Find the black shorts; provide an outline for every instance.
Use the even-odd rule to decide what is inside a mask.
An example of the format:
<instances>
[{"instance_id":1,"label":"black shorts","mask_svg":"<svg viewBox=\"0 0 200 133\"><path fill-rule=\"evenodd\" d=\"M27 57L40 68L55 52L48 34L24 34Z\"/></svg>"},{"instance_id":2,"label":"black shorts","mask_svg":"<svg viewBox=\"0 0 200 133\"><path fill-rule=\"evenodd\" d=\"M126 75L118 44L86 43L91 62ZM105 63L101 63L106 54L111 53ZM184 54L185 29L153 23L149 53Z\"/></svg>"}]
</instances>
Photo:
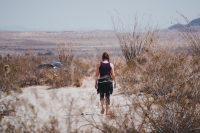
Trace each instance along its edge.
<instances>
[{"instance_id":1,"label":"black shorts","mask_svg":"<svg viewBox=\"0 0 200 133\"><path fill-rule=\"evenodd\" d=\"M106 102L109 106L110 102L110 96L113 92L113 83L109 81L110 82L101 82L103 83L99 82L98 85L97 93L100 93L100 100L103 100L105 97L106 101Z\"/></svg>"}]
</instances>

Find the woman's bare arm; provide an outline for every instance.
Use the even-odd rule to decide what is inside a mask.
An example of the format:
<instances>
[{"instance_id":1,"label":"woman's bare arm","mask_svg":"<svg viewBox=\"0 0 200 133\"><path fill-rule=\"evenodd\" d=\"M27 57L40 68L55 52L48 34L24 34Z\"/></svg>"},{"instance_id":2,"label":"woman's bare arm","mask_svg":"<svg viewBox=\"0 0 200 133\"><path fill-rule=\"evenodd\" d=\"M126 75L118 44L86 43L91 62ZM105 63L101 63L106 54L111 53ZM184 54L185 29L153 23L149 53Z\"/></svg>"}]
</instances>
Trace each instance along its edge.
<instances>
[{"instance_id":1,"label":"woman's bare arm","mask_svg":"<svg viewBox=\"0 0 200 133\"><path fill-rule=\"evenodd\" d=\"M111 69L112 78L114 82L114 88L116 88L116 84L115 75L115 71L114 66L111 62L111 66L112 70Z\"/></svg>"},{"instance_id":2,"label":"woman's bare arm","mask_svg":"<svg viewBox=\"0 0 200 133\"><path fill-rule=\"evenodd\" d=\"M97 86L97 82L99 75L99 64L97 64L96 68L95 81L95 88L97 87L96 84Z\"/></svg>"}]
</instances>

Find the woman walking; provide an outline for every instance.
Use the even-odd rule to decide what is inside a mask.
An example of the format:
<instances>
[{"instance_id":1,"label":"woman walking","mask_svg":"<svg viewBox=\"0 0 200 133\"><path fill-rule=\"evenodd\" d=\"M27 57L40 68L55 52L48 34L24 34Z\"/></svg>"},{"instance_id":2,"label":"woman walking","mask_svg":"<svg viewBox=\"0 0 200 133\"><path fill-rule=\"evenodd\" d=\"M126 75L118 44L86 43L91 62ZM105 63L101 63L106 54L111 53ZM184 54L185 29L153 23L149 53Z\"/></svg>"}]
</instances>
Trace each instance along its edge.
<instances>
[{"instance_id":1,"label":"woman walking","mask_svg":"<svg viewBox=\"0 0 200 133\"><path fill-rule=\"evenodd\" d=\"M97 93L100 93L100 95L101 109L102 107L101 112L103 115L105 110L106 109L106 114L110 113L109 112L110 98L111 93L112 95L113 89L113 80L114 82L114 87L116 87L115 76L114 65L109 61L109 57L108 53L104 52L102 56L102 60L99 65L98 63L97 66L96 71L95 88L97 89ZM106 106L106 107L105 109L104 107L104 103Z\"/></svg>"}]
</instances>

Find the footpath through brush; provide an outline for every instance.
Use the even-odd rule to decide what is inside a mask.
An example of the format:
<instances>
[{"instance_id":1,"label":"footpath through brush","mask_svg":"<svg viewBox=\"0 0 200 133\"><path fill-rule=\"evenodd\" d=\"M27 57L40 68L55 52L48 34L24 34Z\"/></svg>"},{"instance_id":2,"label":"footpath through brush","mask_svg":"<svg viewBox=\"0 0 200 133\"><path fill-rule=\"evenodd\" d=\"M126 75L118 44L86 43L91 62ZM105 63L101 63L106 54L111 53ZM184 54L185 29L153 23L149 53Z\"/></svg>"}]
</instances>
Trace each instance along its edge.
<instances>
[{"instance_id":1,"label":"footpath through brush","mask_svg":"<svg viewBox=\"0 0 200 133\"><path fill-rule=\"evenodd\" d=\"M48 86L34 86L23 88L21 89L23 90L21 94L13 94L5 99L11 99L15 102L16 112L14 116L5 117L8 121L13 120L17 121L18 118L22 121L30 121L35 122L34 124L39 127L49 120L50 118L54 118L58 120L59 124L59 128L63 133L69 130L66 128L75 129L81 127L82 130L86 129L88 124L89 122L94 121L97 123L101 123L102 121L106 121L110 118L104 114L103 115L99 112L101 111L99 99L100 96L98 95L94 86L95 81L91 77L87 77L83 82L82 86L77 88L78 87L64 87L56 89L48 89ZM114 95L118 93L117 87L111 97L111 111L113 111L117 108L121 108L122 111L127 112L129 103L122 95Z\"/></svg>"}]
</instances>

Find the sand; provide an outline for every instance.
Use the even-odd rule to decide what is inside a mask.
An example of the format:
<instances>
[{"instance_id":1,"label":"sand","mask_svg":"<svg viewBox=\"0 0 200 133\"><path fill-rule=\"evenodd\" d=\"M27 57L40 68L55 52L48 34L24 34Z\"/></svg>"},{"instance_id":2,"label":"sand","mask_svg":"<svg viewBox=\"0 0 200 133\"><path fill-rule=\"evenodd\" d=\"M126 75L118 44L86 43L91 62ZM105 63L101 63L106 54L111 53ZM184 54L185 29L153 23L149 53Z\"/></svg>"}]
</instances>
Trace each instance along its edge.
<instances>
[{"instance_id":1,"label":"sand","mask_svg":"<svg viewBox=\"0 0 200 133\"><path fill-rule=\"evenodd\" d=\"M31 123L35 125L35 126L39 128L46 122L50 119L54 118L58 120L58 129L62 132L67 132L75 130L73 129L78 129L78 131L85 131L89 129L96 132L100 131L90 126L88 121L95 121L96 123L100 123L104 121L113 121L105 114L100 114L101 109L99 99L99 94L98 96L94 87L94 80L91 78L87 78L83 81L83 85L79 88L75 87L65 87L61 88L53 89L47 86L33 86L22 88L23 92L19 94L15 93L3 99L5 100L11 99L15 102L16 112L14 116L5 117L4 122L11 120L11 118L14 123L18 119L27 123ZM121 106L123 111L126 112L128 109L128 105L127 107L128 101L124 96L118 94L118 89L116 88L111 98L111 111L114 111L115 107Z\"/></svg>"}]
</instances>

